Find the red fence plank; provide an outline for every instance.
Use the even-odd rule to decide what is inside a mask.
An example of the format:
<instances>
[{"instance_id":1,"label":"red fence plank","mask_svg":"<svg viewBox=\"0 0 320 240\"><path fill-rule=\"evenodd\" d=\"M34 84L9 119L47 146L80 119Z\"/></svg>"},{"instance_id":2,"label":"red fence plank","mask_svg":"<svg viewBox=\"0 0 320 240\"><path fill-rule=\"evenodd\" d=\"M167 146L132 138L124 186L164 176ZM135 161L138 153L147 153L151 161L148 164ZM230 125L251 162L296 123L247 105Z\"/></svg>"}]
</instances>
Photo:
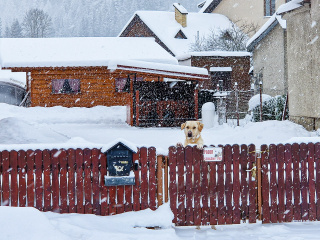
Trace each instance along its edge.
<instances>
[{"instance_id":1,"label":"red fence plank","mask_svg":"<svg viewBox=\"0 0 320 240\"><path fill-rule=\"evenodd\" d=\"M314 155L315 151L315 147L313 143L309 143L308 146L308 168L309 184L308 189L309 187L309 219L307 220L314 221L316 220L316 203L315 198L316 194L315 187L316 180L315 175L315 160Z\"/></svg>"},{"instance_id":2,"label":"red fence plank","mask_svg":"<svg viewBox=\"0 0 320 240\"><path fill-rule=\"evenodd\" d=\"M217 186L218 204L218 223L219 225L227 223L226 222L226 218L225 220L226 214L225 209L225 191L224 176L225 172L224 171L225 159L223 159L223 161L217 163L218 168L217 173L218 174L217 179ZM224 152L224 157L225 155L225 149L223 150Z\"/></svg>"},{"instance_id":3,"label":"red fence plank","mask_svg":"<svg viewBox=\"0 0 320 240\"><path fill-rule=\"evenodd\" d=\"M59 186L60 192L60 212L63 213L68 213L68 194L67 175L67 154L66 150L62 149L60 150L59 161L60 181L60 188Z\"/></svg>"},{"instance_id":4,"label":"red fence plank","mask_svg":"<svg viewBox=\"0 0 320 240\"><path fill-rule=\"evenodd\" d=\"M301 210L302 220L304 221L308 220L309 216L308 215L308 207L309 209L308 202L308 185L307 166L307 160L308 148L307 144L303 143L300 146L300 156L301 176L301 181L300 185L301 189Z\"/></svg>"},{"instance_id":5,"label":"red fence plank","mask_svg":"<svg viewBox=\"0 0 320 240\"><path fill-rule=\"evenodd\" d=\"M101 215L101 212L99 200L100 196L98 195L100 194L99 169L101 155L100 154L100 150L96 149L93 149L92 152L92 179L93 203L93 214L100 215Z\"/></svg>"},{"instance_id":6,"label":"red fence plank","mask_svg":"<svg viewBox=\"0 0 320 240\"><path fill-rule=\"evenodd\" d=\"M295 143L295 144L292 145L292 151L293 171L293 186L294 212L294 220L301 220L301 216L300 197L300 170L299 172L300 167L299 162L300 164L300 158L299 145Z\"/></svg>"},{"instance_id":7,"label":"red fence plank","mask_svg":"<svg viewBox=\"0 0 320 240\"><path fill-rule=\"evenodd\" d=\"M33 173L34 167L34 151L30 150L28 150L27 153L27 206L30 207L34 207L34 177Z\"/></svg>"},{"instance_id":8,"label":"red fence plank","mask_svg":"<svg viewBox=\"0 0 320 240\"><path fill-rule=\"evenodd\" d=\"M316 143L315 146L315 152L316 170L316 200L317 204L316 208L317 216L317 220L320 221L320 187L320 156L320 143Z\"/></svg>"},{"instance_id":9,"label":"red fence plank","mask_svg":"<svg viewBox=\"0 0 320 240\"><path fill-rule=\"evenodd\" d=\"M285 220L285 184L284 177L285 179L284 170L284 146L281 144L277 146L277 151L278 171L278 222L284 222Z\"/></svg>"},{"instance_id":10,"label":"red fence plank","mask_svg":"<svg viewBox=\"0 0 320 240\"><path fill-rule=\"evenodd\" d=\"M44 190L43 188L44 194L44 203L43 210L46 211L50 211L52 210L51 203L52 188L51 187L51 152L48 150L44 150L42 156L43 154L43 182Z\"/></svg>"},{"instance_id":11,"label":"red fence plank","mask_svg":"<svg viewBox=\"0 0 320 240\"><path fill-rule=\"evenodd\" d=\"M10 157L10 153L7 151L3 151L2 154L2 173L3 171L2 178L2 206L9 206L10 204L10 193L9 176L9 168L10 164L9 161Z\"/></svg>"},{"instance_id":12,"label":"red fence plank","mask_svg":"<svg viewBox=\"0 0 320 240\"><path fill-rule=\"evenodd\" d=\"M88 213L92 214L93 212L92 201L91 203L92 195L92 188L91 175L92 171L91 166L92 161L91 154L91 150L86 148L83 152L84 154L84 185L85 203L85 213Z\"/></svg>"},{"instance_id":13,"label":"red fence plank","mask_svg":"<svg viewBox=\"0 0 320 240\"><path fill-rule=\"evenodd\" d=\"M193 153L193 149L191 146L187 146L185 149L185 156L186 176L186 225L193 225L194 221L193 212L193 178L192 169Z\"/></svg>"},{"instance_id":14,"label":"red fence plank","mask_svg":"<svg viewBox=\"0 0 320 240\"><path fill-rule=\"evenodd\" d=\"M108 197L108 189L105 185L105 181L104 176L108 175L107 174L107 159L105 154L100 154L101 167L100 168L101 177L100 182L101 201L101 215L104 216L108 215L109 214Z\"/></svg>"},{"instance_id":15,"label":"red fence plank","mask_svg":"<svg viewBox=\"0 0 320 240\"><path fill-rule=\"evenodd\" d=\"M41 150L36 150L35 153L35 199L36 203L35 207L39 210L42 211L43 209L43 204L42 206L43 198L43 192L42 175L43 171L42 166L43 164L42 159L43 159L42 155L43 151Z\"/></svg>"},{"instance_id":16,"label":"red fence plank","mask_svg":"<svg viewBox=\"0 0 320 240\"><path fill-rule=\"evenodd\" d=\"M240 224L241 215L240 210L240 171L239 173L240 167L239 169L240 163L240 150L239 145L233 145L232 147L233 157L232 155L233 161L233 181L232 179L233 185L233 203L234 201L233 210L233 218L232 216L233 222L231 223L236 224Z\"/></svg>"},{"instance_id":17,"label":"red fence plank","mask_svg":"<svg viewBox=\"0 0 320 240\"><path fill-rule=\"evenodd\" d=\"M226 145L225 148L224 154L225 162L225 177L226 175L225 183L225 187L226 215L226 224L232 224L233 222L233 218L232 220L233 215L232 196L233 196L232 177L232 148L230 145Z\"/></svg>"},{"instance_id":18,"label":"red fence plank","mask_svg":"<svg viewBox=\"0 0 320 240\"><path fill-rule=\"evenodd\" d=\"M248 203L247 199L248 195L248 185L247 178L248 172L247 174L248 164L248 160L247 158L248 150L246 145L241 145L240 163L241 165L241 201L242 203L241 208L241 212L242 220L245 222L248 216Z\"/></svg>"},{"instance_id":19,"label":"red fence plank","mask_svg":"<svg viewBox=\"0 0 320 240\"><path fill-rule=\"evenodd\" d=\"M76 175L77 173L76 180L76 187L77 195L76 193L77 199L77 213L84 213L84 206L83 201L84 197L83 178L83 169L84 165L83 150L81 149L76 149L76 166L77 164L76 171Z\"/></svg>"},{"instance_id":20,"label":"red fence plank","mask_svg":"<svg viewBox=\"0 0 320 240\"><path fill-rule=\"evenodd\" d=\"M25 207L27 198L26 199L27 194L26 189L26 155L25 151L21 150L19 151L18 152L18 161L19 169L18 167L19 181L19 206L21 207ZM1 167L1 160L0 162L0 169ZM0 154L0 160L1 158L1 152ZM1 181L0 183L1 185Z\"/></svg>"},{"instance_id":21,"label":"red fence plank","mask_svg":"<svg viewBox=\"0 0 320 240\"><path fill-rule=\"evenodd\" d=\"M177 195L176 168L177 154L177 150L176 148L171 146L170 148L169 146L169 177L170 175L169 184L169 191L170 205L171 211L172 211L174 216L173 223L177 223L177 205L176 203L177 199Z\"/></svg>"},{"instance_id":22,"label":"red fence plank","mask_svg":"<svg viewBox=\"0 0 320 240\"><path fill-rule=\"evenodd\" d=\"M285 147L285 163L286 167L285 171L286 173L285 186L286 195L285 218L286 222L291 222L293 219L293 204L292 200L293 194L292 187L293 189L292 174L292 157L291 146L290 144L286 144Z\"/></svg>"},{"instance_id":23,"label":"red fence plank","mask_svg":"<svg viewBox=\"0 0 320 240\"><path fill-rule=\"evenodd\" d=\"M256 180L257 176L252 173L255 171L250 171L249 174L249 223L255 223L257 218L256 196L256 192L257 184ZM252 144L248 146L249 154L248 152L249 164L249 169L253 169L254 168L255 160L255 156L256 154L255 149L255 145L252 145Z\"/></svg>"},{"instance_id":24,"label":"red fence plank","mask_svg":"<svg viewBox=\"0 0 320 240\"><path fill-rule=\"evenodd\" d=\"M52 163L52 211L58 213L60 212L59 199L59 156L61 153L61 151L56 149L55 149L51 151Z\"/></svg>"},{"instance_id":25,"label":"red fence plank","mask_svg":"<svg viewBox=\"0 0 320 240\"><path fill-rule=\"evenodd\" d=\"M148 161L147 152L147 148L143 147L140 149L141 167L141 210L148 208L148 193L149 189L148 184Z\"/></svg>"},{"instance_id":26,"label":"red fence plank","mask_svg":"<svg viewBox=\"0 0 320 240\"><path fill-rule=\"evenodd\" d=\"M201 167L200 154L202 154L202 151L201 151L194 146L193 149L193 156L194 176L194 224L198 226L200 226L202 221L201 222L202 217L201 200Z\"/></svg>"},{"instance_id":27,"label":"red fence plank","mask_svg":"<svg viewBox=\"0 0 320 240\"><path fill-rule=\"evenodd\" d=\"M271 204L270 211L270 217L271 223L277 223L278 221L277 197L278 193L277 182L277 165L276 167L277 161L277 149L276 145L272 144L271 144L269 149L270 169L270 195L271 199L270 206Z\"/></svg>"},{"instance_id":28,"label":"red fence plank","mask_svg":"<svg viewBox=\"0 0 320 240\"><path fill-rule=\"evenodd\" d=\"M204 162L203 157L203 152L202 150L200 154L201 170L201 183L202 187L201 191L202 199L202 217L201 222L202 220L202 225L206 225L210 224L210 219L209 200L209 191L208 172L209 162Z\"/></svg>"},{"instance_id":29,"label":"red fence plank","mask_svg":"<svg viewBox=\"0 0 320 240\"><path fill-rule=\"evenodd\" d=\"M140 156L140 149L138 149L138 152L133 154L133 158L135 162L136 161L139 167L139 170L137 170L134 172L135 176L135 184L133 187L133 209L134 211L138 211L141 209L140 198L140 169L141 165Z\"/></svg>"},{"instance_id":30,"label":"red fence plank","mask_svg":"<svg viewBox=\"0 0 320 240\"><path fill-rule=\"evenodd\" d=\"M11 206L13 207L17 207L18 205L18 177L17 173L18 169L18 153L15 151L11 151L10 154L10 167L11 181L10 186L11 184Z\"/></svg>"},{"instance_id":31,"label":"red fence plank","mask_svg":"<svg viewBox=\"0 0 320 240\"><path fill-rule=\"evenodd\" d=\"M69 213L76 213L76 204L75 199L76 201L76 195L75 174L76 169L75 150L73 149L68 149L67 152L68 170L67 168L68 174L68 199L69 203L68 210Z\"/></svg>"},{"instance_id":32,"label":"red fence plank","mask_svg":"<svg viewBox=\"0 0 320 240\"><path fill-rule=\"evenodd\" d=\"M268 150L269 152L267 145L262 145L261 148L261 162L262 188L262 222L265 223L270 223L270 217L269 198L270 191L269 188L269 173L268 169L269 163Z\"/></svg>"},{"instance_id":33,"label":"red fence plank","mask_svg":"<svg viewBox=\"0 0 320 240\"><path fill-rule=\"evenodd\" d=\"M185 156L184 149L183 147L178 147L177 150L177 183L178 197L177 216L177 225L180 226L184 226L185 224L186 219L185 206L185 192L184 173L184 160Z\"/></svg>"},{"instance_id":34,"label":"red fence plank","mask_svg":"<svg viewBox=\"0 0 320 240\"><path fill-rule=\"evenodd\" d=\"M157 207L156 202L157 185L156 176L156 150L154 147L150 147L148 150L148 154L149 170L149 197L150 201L149 206L151 210L156 210Z\"/></svg>"}]
</instances>

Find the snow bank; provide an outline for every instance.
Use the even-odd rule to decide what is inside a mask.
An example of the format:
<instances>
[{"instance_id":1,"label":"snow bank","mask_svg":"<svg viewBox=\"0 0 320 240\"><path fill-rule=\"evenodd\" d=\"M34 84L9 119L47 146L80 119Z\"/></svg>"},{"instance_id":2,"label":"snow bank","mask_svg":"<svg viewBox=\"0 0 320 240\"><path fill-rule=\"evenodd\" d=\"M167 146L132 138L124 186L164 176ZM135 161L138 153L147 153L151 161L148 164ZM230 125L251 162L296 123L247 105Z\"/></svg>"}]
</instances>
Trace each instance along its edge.
<instances>
[{"instance_id":1,"label":"snow bank","mask_svg":"<svg viewBox=\"0 0 320 240\"><path fill-rule=\"evenodd\" d=\"M260 105L260 94L256 94L258 95L255 95L250 99L248 105L249 103L249 109L247 110L251 111L256 107ZM262 94L262 102L265 102L271 100L272 98L271 96L266 94Z\"/></svg>"}]
</instances>

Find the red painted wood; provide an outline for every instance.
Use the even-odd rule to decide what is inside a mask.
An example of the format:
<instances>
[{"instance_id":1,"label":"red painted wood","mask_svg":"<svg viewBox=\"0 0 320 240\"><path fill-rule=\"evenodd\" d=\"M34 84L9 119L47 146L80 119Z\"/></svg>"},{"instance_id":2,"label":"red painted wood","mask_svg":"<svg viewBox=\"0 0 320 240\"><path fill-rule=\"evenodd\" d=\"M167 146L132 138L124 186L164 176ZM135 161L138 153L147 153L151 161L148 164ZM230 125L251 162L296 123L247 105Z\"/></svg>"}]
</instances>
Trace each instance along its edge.
<instances>
[{"instance_id":1,"label":"red painted wood","mask_svg":"<svg viewBox=\"0 0 320 240\"><path fill-rule=\"evenodd\" d=\"M10 204L10 194L9 175L9 169L10 163L9 161L10 157L10 153L6 150L2 152L2 173L3 171L2 178L2 206L9 206Z\"/></svg>"},{"instance_id":2,"label":"red painted wood","mask_svg":"<svg viewBox=\"0 0 320 240\"><path fill-rule=\"evenodd\" d=\"M59 156L61 153L61 151L56 149L55 149L51 151L52 163L52 211L55 212L59 213L60 212L59 199Z\"/></svg>"},{"instance_id":3,"label":"red painted wood","mask_svg":"<svg viewBox=\"0 0 320 240\"><path fill-rule=\"evenodd\" d=\"M169 160L168 158L169 164L169 189L170 207L172 212L174 216L173 223L177 224L177 203L176 205L177 199L177 191L176 172L176 168L177 154L177 150L175 147L171 146L170 148L169 146Z\"/></svg>"},{"instance_id":4,"label":"red painted wood","mask_svg":"<svg viewBox=\"0 0 320 240\"><path fill-rule=\"evenodd\" d=\"M27 206L30 207L34 207L34 177L33 173L34 169L34 151L30 150L28 150L27 153Z\"/></svg>"},{"instance_id":5,"label":"red painted wood","mask_svg":"<svg viewBox=\"0 0 320 240\"><path fill-rule=\"evenodd\" d=\"M61 148L61 152L59 156L59 160L60 182L60 212L63 213L68 213L68 194L67 175L67 154L66 150L62 149Z\"/></svg>"},{"instance_id":6,"label":"red painted wood","mask_svg":"<svg viewBox=\"0 0 320 240\"><path fill-rule=\"evenodd\" d=\"M255 178L253 175L253 171L250 171L249 174L249 223L255 223L257 218L257 208L256 204L257 192L256 190L257 186L257 180L256 182L257 176ZM249 169L252 169L256 163L255 156L256 154L255 149L255 145L252 145L252 144L248 146L249 154L248 152L249 164Z\"/></svg>"},{"instance_id":7,"label":"red painted wood","mask_svg":"<svg viewBox=\"0 0 320 240\"><path fill-rule=\"evenodd\" d=\"M290 144L286 144L285 147L285 166L286 177L285 181L286 201L286 208L285 206L286 211L285 218L286 222L291 222L293 219L293 204L292 200L293 194L292 190L293 186L292 177L292 157L291 146Z\"/></svg>"},{"instance_id":8,"label":"red painted wood","mask_svg":"<svg viewBox=\"0 0 320 240\"><path fill-rule=\"evenodd\" d=\"M124 186L117 186L116 189L117 199L116 210L117 214L125 213L124 212Z\"/></svg>"},{"instance_id":9,"label":"red painted wood","mask_svg":"<svg viewBox=\"0 0 320 240\"><path fill-rule=\"evenodd\" d=\"M105 177L107 174L107 162L106 155L102 153L100 153L100 158L101 164L100 169L101 177L100 182L101 200L101 215L104 216L109 215L108 196L108 189L105 185Z\"/></svg>"},{"instance_id":10,"label":"red painted wood","mask_svg":"<svg viewBox=\"0 0 320 240\"><path fill-rule=\"evenodd\" d=\"M109 215L115 215L117 213L116 206L116 187L112 186L111 185L108 189L109 195Z\"/></svg>"},{"instance_id":11,"label":"red painted wood","mask_svg":"<svg viewBox=\"0 0 320 240\"><path fill-rule=\"evenodd\" d=\"M225 156L223 160L223 161L217 163L218 167L218 172L217 185L218 203L218 224L221 225L225 224L226 222L226 214L225 209L226 211L225 204L225 194L224 173L225 160ZM223 153L224 157L226 153L225 149L224 148Z\"/></svg>"},{"instance_id":12,"label":"red painted wood","mask_svg":"<svg viewBox=\"0 0 320 240\"><path fill-rule=\"evenodd\" d=\"M185 156L186 176L186 221L186 225L193 225L194 220L193 215L193 188L192 169L193 153L193 149L191 146L187 146L185 149Z\"/></svg>"},{"instance_id":13,"label":"red painted wood","mask_svg":"<svg viewBox=\"0 0 320 240\"><path fill-rule=\"evenodd\" d=\"M73 149L68 149L67 152L68 170L67 168L68 174L68 198L69 202L68 211L70 213L76 213L76 201L75 203L76 198L76 194L75 177L76 167L75 150Z\"/></svg>"},{"instance_id":14,"label":"red painted wood","mask_svg":"<svg viewBox=\"0 0 320 240\"><path fill-rule=\"evenodd\" d=\"M232 155L233 161L233 203L233 215L232 220L233 218L233 224L240 224L241 215L240 210L240 171L239 165L240 167L240 150L239 145L233 145L232 147L233 157Z\"/></svg>"},{"instance_id":15,"label":"red painted wood","mask_svg":"<svg viewBox=\"0 0 320 240\"><path fill-rule=\"evenodd\" d=\"M46 211L50 211L52 210L51 203L51 197L52 193L51 188L51 152L48 150L44 150L42 156L43 154L43 182L44 190L43 188L44 194L44 205L43 210Z\"/></svg>"},{"instance_id":16,"label":"red painted wood","mask_svg":"<svg viewBox=\"0 0 320 240\"><path fill-rule=\"evenodd\" d=\"M300 155L301 175L301 181L300 185L301 191L301 211L302 219L303 221L307 221L309 218L308 207L309 209L308 200L308 178L307 174L308 148L307 144L303 143L300 146Z\"/></svg>"},{"instance_id":17,"label":"red painted wood","mask_svg":"<svg viewBox=\"0 0 320 240\"><path fill-rule=\"evenodd\" d=\"M278 193L277 180L277 165L276 167L277 159L277 149L276 145L272 144L271 143L269 150L270 170L270 198L271 196L270 203L270 219L271 223L277 223L278 221L277 197Z\"/></svg>"},{"instance_id":18,"label":"red painted wood","mask_svg":"<svg viewBox=\"0 0 320 240\"><path fill-rule=\"evenodd\" d=\"M202 150L200 155L201 165L201 180L202 190L201 188L202 196L202 225L210 225L210 217L209 198L209 181L208 183L209 162L204 162L203 157L203 152Z\"/></svg>"},{"instance_id":19,"label":"red painted wood","mask_svg":"<svg viewBox=\"0 0 320 240\"><path fill-rule=\"evenodd\" d=\"M140 200L140 168L141 164L140 157L140 149L138 149L138 152L133 154L133 161L137 161L139 165L139 170L135 170L134 175L135 173L135 184L133 187L133 209L134 211L138 211L141 209Z\"/></svg>"},{"instance_id":20,"label":"red painted wood","mask_svg":"<svg viewBox=\"0 0 320 240\"><path fill-rule=\"evenodd\" d=\"M149 190L148 181L148 163L147 148L143 147L140 150L141 168L141 210L147 209L149 205L148 202L148 194Z\"/></svg>"},{"instance_id":21,"label":"red painted wood","mask_svg":"<svg viewBox=\"0 0 320 240\"><path fill-rule=\"evenodd\" d=\"M93 212L92 201L91 203L92 195L92 188L91 175L92 171L91 166L92 161L91 154L91 150L86 148L83 152L84 154L84 185L85 203L85 213L89 213L92 214Z\"/></svg>"},{"instance_id":22,"label":"red painted wood","mask_svg":"<svg viewBox=\"0 0 320 240\"><path fill-rule=\"evenodd\" d=\"M202 218L201 199L201 157L202 151L196 148L196 146L194 146L193 149L193 156L194 176L194 225L200 226L202 222L201 220Z\"/></svg>"},{"instance_id":23,"label":"red painted wood","mask_svg":"<svg viewBox=\"0 0 320 240\"><path fill-rule=\"evenodd\" d=\"M210 168L209 173L210 178L209 185L210 204L210 224L213 225L217 225L218 221L217 202L217 194L216 177L217 173L216 168L216 162L210 162L209 164Z\"/></svg>"},{"instance_id":24,"label":"red painted wood","mask_svg":"<svg viewBox=\"0 0 320 240\"><path fill-rule=\"evenodd\" d=\"M18 167L19 181L19 206L21 207L25 207L26 205L27 196L26 189L26 155L25 151L21 150L19 150L18 153L18 161L19 169ZM1 167L1 152L0 154L0 169ZM1 185L1 181L0 183Z\"/></svg>"},{"instance_id":25,"label":"red painted wood","mask_svg":"<svg viewBox=\"0 0 320 240\"><path fill-rule=\"evenodd\" d=\"M233 193L232 174L232 147L229 145L227 145L226 144L224 153L226 154L224 155L225 161L225 170L226 174L225 185L225 194L226 200L225 198L226 204L226 224L232 224L233 222L233 208L232 199Z\"/></svg>"},{"instance_id":26,"label":"red painted wood","mask_svg":"<svg viewBox=\"0 0 320 240\"><path fill-rule=\"evenodd\" d=\"M13 207L17 207L18 205L18 181L17 177L18 177L17 173L18 161L17 162L18 154L16 151L11 151L10 154L10 166L11 182L10 186L11 194L10 199L11 197L11 206Z\"/></svg>"},{"instance_id":27,"label":"red painted wood","mask_svg":"<svg viewBox=\"0 0 320 240\"><path fill-rule=\"evenodd\" d=\"M84 202L83 200L84 196L83 171L84 173L83 167L84 169L84 163L83 150L81 149L76 149L76 175L77 173L76 180L76 187L77 205L77 213L84 213Z\"/></svg>"},{"instance_id":28,"label":"red painted wood","mask_svg":"<svg viewBox=\"0 0 320 240\"><path fill-rule=\"evenodd\" d=\"M177 150L177 179L178 197L177 216L177 223L176 225L180 226L184 226L186 222L185 203L185 192L184 173L184 159L185 155L183 147L178 147Z\"/></svg>"},{"instance_id":29,"label":"red painted wood","mask_svg":"<svg viewBox=\"0 0 320 240\"><path fill-rule=\"evenodd\" d=\"M299 145L295 143L295 144L292 145L292 151L293 171L293 195L294 203L293 201L294 207L294 211L293 209L294 216L294 220L301 220L301 215L300 196L300 175L299 177L300 171L299 172L300 166L299 167L300 158L300 154Z\"/></svg>"},{"instance_id":30,"label":"red painted wood","mask_svg":"<svg viewBox=\"0 0 320 240\"><path fill-rule=\"evenodd\" d=\"M316 143L315 146L315 154L316 174L315 178L316 177L316 197L317 206L316 207L316 220L319 221L320 221L320 186L320 151L320 143Z\"/></svg>"},{"instance_id":31,"label":"red painted wood","mask_svg":"<svg viewBox=\"0 0 320 240\"><path fill-rule=\"evenodd\" d=\"M92 182L93 200L93 214L100 215L101 215L100 202L99 204L100 196L100 189L99 174L100 156L101 158L100 151L100 150L96 149L96 148L92 150Z\"/></svg>"},{"instance_id":32,"label":"red painted wood","mask_svg":"<svg viewBox=\"0 0 320 240\"><path fill-rule=\"evenodd\" d=\"M245 222L249 215L248 212L248 203L247 199L248 195L248 179L247 181L248 175L248 171L247 173L248 165L248 158L247 160L248 153L248 149L246 145L241 145L240 161L241 167L241 204L242 202L241 208L241 212L242 220Z\"/></svg>"},{"instance_id":33,"label":"red painted wood","mask_svg":"<svg viewBox=\"0 0 320 240\"><path fill-rule=\"evenodd\" d=\"M268 146L266 145L262 145L261 148L261 170L262 184L261 182L262 188L262 222L265 223L270 223L270 216L269 197L270 192L269 185L269 172L268 168L269 164L268 150Z\"/></svg>"},{"instance_id":34,"label":"red painted wood","mask_svg":"<svg viewBox=\"0 0 320 240\"><path fill-rule=\"evenodd\" d=\"M156 201L157 194L157 190L156 171L156 150L154 147L150 147L148 150L148 154L149 170L149 195L150 203L149 205L150 209L155 210L156 210L157 206Z\"/></svg>"},{"instance_id":35,"label":"red painted wood","mask_svg":"<svg viewBox=\"0 0 320 240\"><path fill-rule=\"evenodd\" d=\"M277 150L278 170L278 222L280 222L280 223L285 221L285 182L284 177L285 179L284 170L284 152L285 150L283 145L281 144L277 146Z\"/></svg>"},{"instance_id":36,"label":"red painted wood","mask_svg":"<svg viewBox=\"0 0 320 240\"><path fill-rule=\"evenodd\" d=\"M43 167L42 169L43 164L42 159L43 159L42 154L42 150L36 150L35 153L35 196L36 206L35 206L38 210L43 211L43 206L42 204L43 200L43 186L42 181Z\"/></svg>"},{"instance_id":37,"label":"red painted wood","mask_svg":"<svg viewBox=\"0 0 320 240\"><path fill-rule=\"evenodd\" d=\"M311 221L315 221L316 219L316 203L315 198L316 194L315 187L316 182L315 173L315 155L314 157L315 151L315 147L313 143L309 143L308 146L308 166L309 186L309 220Z\"/></svg>"}]
</instances>

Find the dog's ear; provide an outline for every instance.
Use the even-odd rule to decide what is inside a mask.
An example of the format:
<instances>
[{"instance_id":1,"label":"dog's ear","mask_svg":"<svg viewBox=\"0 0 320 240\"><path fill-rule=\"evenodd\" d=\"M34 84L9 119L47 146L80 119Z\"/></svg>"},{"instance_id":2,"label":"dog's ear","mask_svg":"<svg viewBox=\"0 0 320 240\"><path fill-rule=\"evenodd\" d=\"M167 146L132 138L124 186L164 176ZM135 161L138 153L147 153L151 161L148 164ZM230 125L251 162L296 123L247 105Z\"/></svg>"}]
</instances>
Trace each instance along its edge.
<instances>
[{"instance_id":1,"label":"dog's ear","mask_svg":"<svg viewBox=\"0 0 320 240\"><path fill-rule=\"evenodd\" d=\"M200 122L198 122L198 128L200 132L201 132L204 126L204 124Z\"/></svg>"},{"instance_id":2,"label":"dog's ear","mask_svg":"<svg viewBox=\"0 0 320 240\"><path fill-rule=\"evenodd\" d=\"M182 125L181 123L181 130L183 130L185 128L186 124L187 123L183 123Z\"/></svg>"}]
</instances>

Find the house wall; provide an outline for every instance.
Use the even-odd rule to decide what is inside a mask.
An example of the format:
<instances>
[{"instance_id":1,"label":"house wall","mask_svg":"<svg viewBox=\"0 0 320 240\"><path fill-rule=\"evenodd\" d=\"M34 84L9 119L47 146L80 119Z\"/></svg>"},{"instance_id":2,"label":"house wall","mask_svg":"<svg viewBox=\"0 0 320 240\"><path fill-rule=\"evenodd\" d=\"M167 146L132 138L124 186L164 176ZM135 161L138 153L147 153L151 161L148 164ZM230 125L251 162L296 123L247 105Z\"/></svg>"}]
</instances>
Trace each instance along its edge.
<instances>
[{"instance_id":1,"label":"house wall","mask_svg":"<svg viewBox=\"0 0 320 240\"><path fill-rule=\"evenodd\" d=\"M253 49L253 56L254 76L258 85L261 80L263 84L263 93L273 96L282 95L287 92L287 77L286 70L285 45L286 35L285 31L279 24Z\"/></svg>"},{"instance_id":2,"label":"house wall","mask_svg":"<svg viewBox=\"0 0 320 240\"><path fill-rule=\"evenodd\" d=\"M252 23L258 26L257 30L270 18L264 16L264 0L247 0L243 1L235 0L223 0L213 11L213 13L219 13L224 15L228 17L231 21L236 23L240 20L239 24L244 23L250 24ZM276 9L282 4L284 4L286 0L276 0ZM253 35L254 33L250 34Z\"/></svg>"},{"instance_id":3,"label":"house wall","mask_svg":"<svg viewBox=\"0 0 320 240\"><path fill-rule=\"evenodd\" d=\"M203 67L208 69L209 72L210 67L232 67L231 82L233 87L237 81L239 90L250 90L250 78L249 74L250 66L250 57L230 57L210 56L191 56L191 65L195 67ZM204 89L216 89L216 86L212 86L211 81L205 81L201 87Z\"/></svg>"},{"instance_id":4,"label":"house wall","mask_svg":"<svg viewBox=\"0 0 320 240\"><path fill-rule=\"evenodd\" d=\"M115 77L127 77L127 73L111 73L106 70L95 68L90 69L74 70L71 69L67 70L53 70L31 71L31 107L37 106L50 107L54 106L73 107L91 107L99 105L107 106L126 105L129 103L129 93L119 93L115 91ZM70 94L61 93L57 94L52 93L52 79L80 79L80 93ZM159 79L157 77L153 77L141 74L137 74L137 77L144 77L144 80L150 81Z\"/></svg>"},{"instance_id":5,"label":"house wall","mask_svg":"<svg viewBox=\"0 0 320 240\"><path fill-rule=\"evenodd\" d=\"M142 21L138 15L136 15L132 21L130 23L125 30L123 30L120 36L121 37L153 37L157 43L172 55L174 56L174 55L166 45L156 36L146 24Z\"/></svg>"},{"instance_id":6,"label":"house wall","mask_svg":"<svg viewBox=\"0 0 320 240\"><path fill-rule=\"evenodd\" d=\"M288 74L289 96L289 110L290 120L291 120L302 125L308 130L312 130L320 128L320 84L320 60L319 56L320 42L319 36L320 28L320 17L319 0L311 0L311 10L309 4L306 4L302 7L284 15L284 19L287 19L288 55Z\"/></svg>"}]
</instances>

